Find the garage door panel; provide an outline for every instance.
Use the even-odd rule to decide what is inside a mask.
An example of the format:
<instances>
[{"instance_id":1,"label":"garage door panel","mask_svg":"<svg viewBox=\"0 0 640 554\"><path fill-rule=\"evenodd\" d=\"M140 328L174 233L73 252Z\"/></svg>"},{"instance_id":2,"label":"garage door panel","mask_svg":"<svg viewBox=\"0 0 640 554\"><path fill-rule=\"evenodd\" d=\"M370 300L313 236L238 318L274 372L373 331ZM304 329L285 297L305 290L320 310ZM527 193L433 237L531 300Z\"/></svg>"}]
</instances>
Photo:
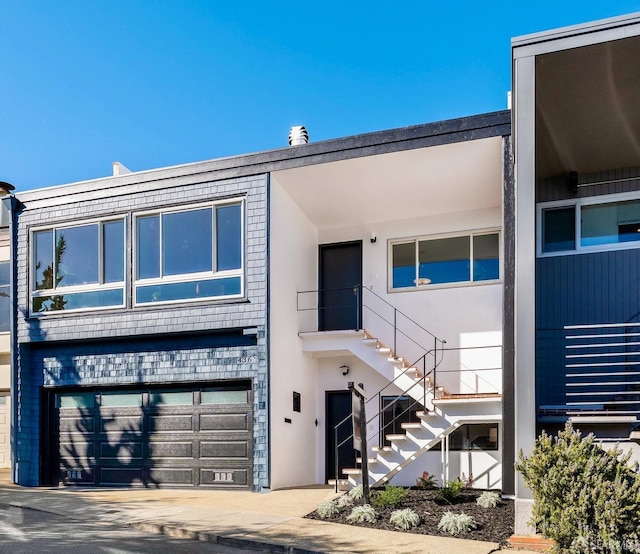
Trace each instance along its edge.
<instances>
[{"instance_id":1,"label":"garage door panel","mask_svg":"<svg viewBox=\"0 0 640 554\"><path fill-rule=\"evenodd\" d=\"M157 483L179 485L194 485L194 467L182 468L154 467L149 470L150 479L152 483Z\"/></svg>"},{"instance_id":2,"label":"garage door panel","mask_svg":"<svg viewBox=\"0 0 640 554\"><path fill-rule=\"evenodd\" d=\"M151 442L149 445L149 457L152 459L177 458L189 458L193 459L194 455L194 446L193 442Z\"/></svg>"},{"instance_id":3,"label":"garage door panel","mask_svg":"<svg viewBox=\"0 0 640 554\"><path fill-rule=\"evenodd\" d=\"M95 419L91 416L61 416L59 424L59 433L71 433L92 434L95 430Z\"/></svg>"},{"instance_id":4,"label":"garage door panel","mask_svg":"<svg viewBox=\"0 0 640 554\"><path fill-rule=\"evenodd\" d=\"M217 441L202 441L200 444L200 459L213 458L248 458L248 445L247 440L237 441L228 441L221 440Z\"/></svg>"},{"instance_id":5,"label":"garage door panel","mask_svg":"<svg viewBox=\"0 0 640 554\"><path fill-rule=\"evenodd\" d=\"M144 484L143 475L144 468L140 467L123 467L103 465L100 469L100 485L129 485Z\"/></svg>"},{"instance_id":6,"label":"garage door panel","mask_svg":"<svg viewBox=\"0 0 640 554\"><path fill-rule=\"evenodd\" d=\"M248 473L247 469L223 467L221 468L200 468L200 485L217 485L240 486L246 487L248 484Z\"/></svg>"},{"instance_id":7,"label":"garage door panel","mask_svg":"<svg viewBox=\"0 0 640 554\"><path fill-rule=\"evenodd\" d=\"M107 433L120 431L121 432L135 432L140 433L142 430L143 418L142 414L135 416L119 416L115 415L111 417L106 417L102 414L100 421L100 431Z\"/></svg>"},{"instance_id":8,"label":"garage door panel","mask_svg":"<svg viewBox=\"0 0 640 554\"><path fill-rule=\"evenodd\" d=\"M149 428L154 431L168 432L173 431L194 431L194 419L193 415L153 415L149 417L150 421Z\"/></svg>"},{"instance_id":9,"label":"garage door panel","mask_svg":"<svg viewBox=\"0 0 640 554\"><path fill-rule=\"evenodd\" d=\"M203 431L230 430L248 430L248 414L244 413L235 413L233 414L202 414L200 418L200 430Z\"/></svg>"},{"instance_id":10,"label":"garage door panel","mask_svg":"<svg viewBox=\"0 0 640 554\"><path fill-rule=\"evenodd\" d=\"M115 440L107 442L102 440L99 444L100 459L105 460L118 460L122 462L127 462L133 459L143 460L143 441L136 441L122 442Z\"/></svg>"},{"instance_id":11,"label":"garage door panel","mask_svg":"<svg viewBox=\"0 0 640 554\"><path fill-rule=\"evenodd\" d=\"M95 449L93 441L89 443L80 441L75 441L63 442L61 439L60 444L60 458L63 460L89 460L94 458L95 454Z\"/></svg>"}]
</instances>

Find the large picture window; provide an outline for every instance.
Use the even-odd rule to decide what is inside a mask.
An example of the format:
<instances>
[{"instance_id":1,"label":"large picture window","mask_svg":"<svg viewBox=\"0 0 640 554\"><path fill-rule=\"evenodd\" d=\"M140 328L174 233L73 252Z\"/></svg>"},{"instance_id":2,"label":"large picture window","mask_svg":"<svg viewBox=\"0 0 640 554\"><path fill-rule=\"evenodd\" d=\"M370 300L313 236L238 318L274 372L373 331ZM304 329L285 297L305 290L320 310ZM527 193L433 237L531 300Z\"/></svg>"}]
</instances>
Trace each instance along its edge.
<instances>
[{"instance_id":1,"label":"large picture window","mask_svg":"<svg viewBox=\"0 0 640 554\"><path fill-rule=\"evenodd\" d=\"M182 301L221 297L238 297L243 295L244 223L244 202L235 201L202 205L188 209L138 214L135 219L135 287L134 298L137 305L164 302Z\"/></svg>"},{"instance_id":2,"label":"large picture window","mask_svg":"<svg viewBox=\"0 0 640 554\"><path fill-rule=\"evenodd\" d=\"M31 311L35 314L68 310L124 306L125 244L124 219L111 220L33 230L31 237L32 251L31 274Z\"/></svg>"},{"instance_id":3,"label":"large picture window","mask_svg":"<svg viewBox=\"0 0 640 554\"><path fill-rule=\"evenodd\" d=\"M489 281L500 279L499 258L499 234L495 232L488 233L484 232L464 235L432 238L418 238L391 242L390 247L391 266L390 271L390 289L403 289L442 284Z\"/></svg>"},{"instance_id":4,"label":"large picture window","mask_svg":"<svg viewBox=\"0 0 640 554\"><path fill-rule=\"evenodd\" d=\"M606 203L601 197L560 203L556 202L545 204L539 207L539 226L538 254L543 255L552 255L558 253L572 253L584 251L618 249L640 246L640 200L617 196L606 198Z\"/></svg>"}]
</instances>

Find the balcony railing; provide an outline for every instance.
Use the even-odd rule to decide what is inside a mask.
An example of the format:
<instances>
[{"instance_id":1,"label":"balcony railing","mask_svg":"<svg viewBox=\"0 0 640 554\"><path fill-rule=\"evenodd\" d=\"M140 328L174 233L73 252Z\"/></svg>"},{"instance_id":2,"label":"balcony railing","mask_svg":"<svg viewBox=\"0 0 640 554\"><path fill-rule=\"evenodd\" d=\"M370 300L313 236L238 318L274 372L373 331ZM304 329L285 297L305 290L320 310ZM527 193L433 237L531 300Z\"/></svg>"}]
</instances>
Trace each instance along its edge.
<instances>
[{"instance_id":1,"label":"balcony railing","mask_svg":"<svg viewBox=\"0 0 640 554\"><path fill-rule=\"evenodd\" d=\"M566 415L570 417L575 416L628 416L629 420L637 420L640 415L640 322L593 325L572 325L564 327L566 343L565 347L566 387Z\"/></svg>"}]
</instances>

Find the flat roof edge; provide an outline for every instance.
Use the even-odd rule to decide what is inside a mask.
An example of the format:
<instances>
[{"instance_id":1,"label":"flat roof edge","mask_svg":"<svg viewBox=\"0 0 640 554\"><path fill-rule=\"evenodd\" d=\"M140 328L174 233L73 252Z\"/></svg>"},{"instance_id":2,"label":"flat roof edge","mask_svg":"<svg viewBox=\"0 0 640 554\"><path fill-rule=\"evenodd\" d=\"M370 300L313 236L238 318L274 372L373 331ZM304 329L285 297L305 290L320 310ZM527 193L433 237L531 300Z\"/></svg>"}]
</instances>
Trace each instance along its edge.
<instances>
[{"instance_id":1,"label":"flat roof edge","mask_svg":"<svg viewBox=\"0 0 640 554\"><path fill-rule=\"evenodd\" d=\"M640 11L635 13L578 24L559 28L520 36L512 38L511 42L512 48L516 48L560 39L590 33L633 25L640 24Z\"/></svg>"},{"instance_id":2,"label":"flat roof edge","mask_svg":"<svg viewBox=\"0 0 640 554\"><path fill-rule=\"evenodd\" d=\"M395 145L404 141L410 144L417 139L459 134L461 132L497 128L511 123L511 110L499 111L368 133L309 143L301 146L287 147L247 154L243 154L140 171L118 176L111 176L42 188L16 193L16 197L23 202L29 202L67 196L101 190L116 189L140 183L164 180L168 178L221 171L237 168L248 168L255 167L255 174L265 173L285 168L288 162L295 166L306 165L305 158L310 166L316 164L319 156L323 157L325 161L331 161L332 155L337 160L342 159L341 153L368 149L372 146L389 146L390 150Z\"/></svg>"}]
</instances>

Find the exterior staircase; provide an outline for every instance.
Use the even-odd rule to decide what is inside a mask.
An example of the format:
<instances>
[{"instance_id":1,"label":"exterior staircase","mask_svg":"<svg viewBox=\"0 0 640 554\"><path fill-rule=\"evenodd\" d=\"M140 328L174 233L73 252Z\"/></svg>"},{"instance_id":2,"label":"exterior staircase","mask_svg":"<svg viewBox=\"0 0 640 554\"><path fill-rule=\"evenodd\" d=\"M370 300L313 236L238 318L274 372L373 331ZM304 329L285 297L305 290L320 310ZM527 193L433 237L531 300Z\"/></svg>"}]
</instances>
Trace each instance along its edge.
<instances>
[{"instance_id":1,"label":"exterior staircase","mask_svg":"<svg viewBox=\"0 0 640 554\"><path fill-rule=\"evenodd\" d=\"M384 377L390 383L402 391L399 396L410 396L416 403L415 411L418 421L401 424L402 433L384 434L389 446L378 446L386 442L369 436L367 450L370 486L381 486L390 481L421 456L438 444L442 443L443 470L441 480L449 479L446 471L447 437L463 424L501 422L501 393L469 394L451 394L436 383L437 367L441 360L442 352L427 351L417 363L410 363L365 330L343 330L300 333L303 351L319 353L348 353L356 356ZM380 417L380 391L367 399L368 423ZM350 487L361 483L362 468L340 468L348 477ZM411 474L412 484L417 474L414 470Z\"/></svg>"}]
</instances>

